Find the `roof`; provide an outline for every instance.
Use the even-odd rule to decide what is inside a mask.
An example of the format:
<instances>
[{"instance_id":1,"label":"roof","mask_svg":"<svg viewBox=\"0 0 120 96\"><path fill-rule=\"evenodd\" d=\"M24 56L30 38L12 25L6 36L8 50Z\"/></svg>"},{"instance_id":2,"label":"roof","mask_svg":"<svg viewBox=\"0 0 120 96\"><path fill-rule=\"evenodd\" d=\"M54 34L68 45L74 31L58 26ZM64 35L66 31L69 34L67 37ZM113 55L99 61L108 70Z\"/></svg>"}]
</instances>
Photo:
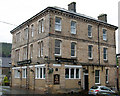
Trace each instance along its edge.
<instances>
[{"instance_id":1,"label":"roof","mask_svg":"<svg viewBox=\"0 0 120 96\"><path fill-rule=\"evenodd\" d=\"M9 32L11 32L12 33L23 26L24 25L30 22L30 21L38 16L43 13L49 10L56 10L67 13L72 15L81 17L87 19L95 21L98 23L105 24L109 26L114 27L116 31L118 28L118 27L107 23L107 22L100 20L94 18L83 14L74 12L72 11L66 10L66 9L55 6L56 7L48 7L43 10L32 17L18 26Z\"/></svg>"},{"instance_id":2,"label":"roof","mask_svg":"<svg viewBox=\"0 0 120 96\"><path fill-rule=\"evenodd\" d=\"M9 64L10 61L11 63L11 58L7 57L1 57L2 61L2 67L10 67Z\"/></svg>"}]
</instances>

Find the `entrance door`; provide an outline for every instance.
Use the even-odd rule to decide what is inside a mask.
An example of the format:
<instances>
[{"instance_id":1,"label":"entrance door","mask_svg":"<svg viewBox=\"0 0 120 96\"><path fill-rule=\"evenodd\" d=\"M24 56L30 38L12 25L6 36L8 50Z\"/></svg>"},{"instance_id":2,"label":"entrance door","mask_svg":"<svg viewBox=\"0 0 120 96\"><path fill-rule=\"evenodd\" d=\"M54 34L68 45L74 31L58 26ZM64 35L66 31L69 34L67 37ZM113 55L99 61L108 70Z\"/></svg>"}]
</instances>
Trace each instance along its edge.
<instances>
[{"instance_id":1,"label":"entrance door","mask_svg":"<svg viewBox=\"0 0 120 96\"><path fill-rule=\"evenodd\" d=\"M84 75L84 86L85 90L88 90L89 85L88 84L88 75Z\"/></svg>"}]
</instances>

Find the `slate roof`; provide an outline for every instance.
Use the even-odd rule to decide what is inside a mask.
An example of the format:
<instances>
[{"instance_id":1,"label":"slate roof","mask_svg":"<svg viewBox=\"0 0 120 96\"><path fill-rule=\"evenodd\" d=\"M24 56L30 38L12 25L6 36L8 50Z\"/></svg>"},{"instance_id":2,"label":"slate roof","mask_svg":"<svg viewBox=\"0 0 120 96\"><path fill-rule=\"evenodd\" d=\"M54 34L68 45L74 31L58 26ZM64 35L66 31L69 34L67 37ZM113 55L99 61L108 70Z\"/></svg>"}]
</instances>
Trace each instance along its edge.
<instances>
[{"instance_id":1,"label":"slate roof","mask_svg":"<svg viewBox=\"0 0 120 96\"><path fill-rule=\"evenodd\" d=\"M2 67L10 67L9 64L10 61L11 63L11 58L5 57L1 57L2 59Z\"/></svg>"}]
</instances>

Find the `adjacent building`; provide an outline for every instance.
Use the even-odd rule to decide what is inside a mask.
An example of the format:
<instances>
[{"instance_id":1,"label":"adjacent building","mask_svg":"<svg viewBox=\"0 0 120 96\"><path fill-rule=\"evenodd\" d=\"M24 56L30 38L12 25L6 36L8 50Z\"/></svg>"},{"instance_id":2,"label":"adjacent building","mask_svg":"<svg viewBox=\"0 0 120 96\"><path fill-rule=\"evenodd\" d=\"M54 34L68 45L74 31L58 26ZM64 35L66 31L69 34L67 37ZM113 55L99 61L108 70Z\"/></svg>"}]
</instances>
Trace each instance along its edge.
<instances>
[{"instance_id":1,"label":"adjacent building","mask_svg":"<svg viewBox=\"0 0 120 96\"><path fill-rule=\"evenodd\" d=\"M11 54L12 44L10 43L0 43L0 85L2 82L2 80L6 75L9 79L10 77L10 66L11 58Z\"/></svg>"},{"instance_id":2,"label":"adjacent building","mask_svg":"<svg viewBox=\"0 0 120 96\"><path fill-rule=\"evenodd\" d=\"M12 46L12 85L13 86L21 87L29 89L40 90L47 92L57 93L62 92L79 91L83 89L89 90L88 89L95 84L100 85L104 85L112 87L116 87L116 50L115 35L115 31L117 27L113 25L107 23L107 14L102 14L96 19L76 12L76 4L77 3L73 2L68 5L68 10L63 8L55 7L48 7L40 12L21 24L11 31L12 37L13 37Z\"/></svg>"}]
</instances>

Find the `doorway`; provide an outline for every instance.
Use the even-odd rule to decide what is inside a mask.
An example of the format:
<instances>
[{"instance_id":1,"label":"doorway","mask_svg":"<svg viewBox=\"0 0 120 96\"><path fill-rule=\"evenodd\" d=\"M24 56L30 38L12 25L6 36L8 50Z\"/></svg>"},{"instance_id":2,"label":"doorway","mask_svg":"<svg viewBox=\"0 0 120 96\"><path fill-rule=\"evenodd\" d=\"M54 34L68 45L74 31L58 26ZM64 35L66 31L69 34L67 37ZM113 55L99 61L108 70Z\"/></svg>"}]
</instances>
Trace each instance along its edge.
<instances>
[{"instance_id":1,"label":"doorway","mask_svg":"<svg viewBox=\"0 0 120 96\"><path fill-rule=\"evenodd\" d=\"M84 86L85 90L88 90L89 88L88 78L88 74L84 74Z\"/></svg>"}]
</instances>

